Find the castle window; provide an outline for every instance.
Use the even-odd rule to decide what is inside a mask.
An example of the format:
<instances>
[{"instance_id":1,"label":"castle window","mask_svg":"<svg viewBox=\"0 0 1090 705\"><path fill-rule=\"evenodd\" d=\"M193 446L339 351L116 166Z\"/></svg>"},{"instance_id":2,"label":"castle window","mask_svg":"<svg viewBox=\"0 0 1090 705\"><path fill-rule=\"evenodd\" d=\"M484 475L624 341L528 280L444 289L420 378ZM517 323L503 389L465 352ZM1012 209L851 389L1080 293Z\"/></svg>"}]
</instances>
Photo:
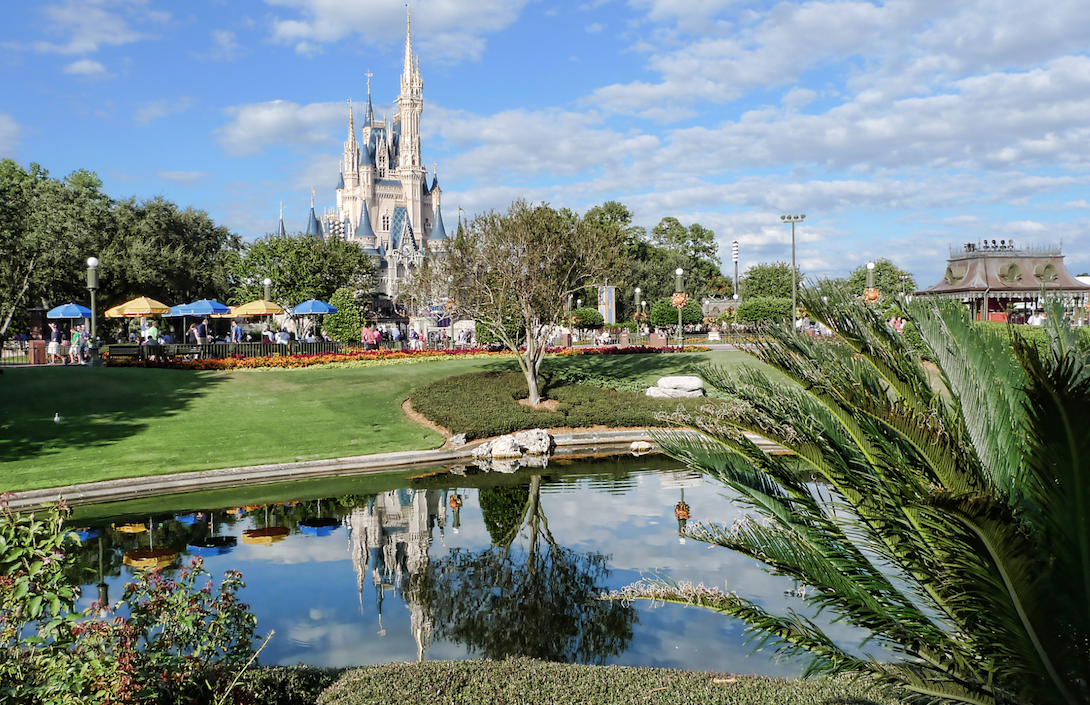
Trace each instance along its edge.
<instances>
[{"instance_id":1,"label":"castle window","mask_svg":"<svg viewBox=\"0 0 1090 705\"><path fill-rule=\"evenodd\" d=\"M425 221L424 226L425 224L425 230L430 230L430 223L429 219L426 218Z\"/></svg>"},{"instance_id":2,"label":"castle window","mask_svg":"<svg viewBox=\"0 0 1090 705\"><path fill-rule=\"evenodd\" d=\"M382 219L382 228L384 231L388 231L390 226L390 217L388 213L384 213Z\"/></svg>"}]
</instances>

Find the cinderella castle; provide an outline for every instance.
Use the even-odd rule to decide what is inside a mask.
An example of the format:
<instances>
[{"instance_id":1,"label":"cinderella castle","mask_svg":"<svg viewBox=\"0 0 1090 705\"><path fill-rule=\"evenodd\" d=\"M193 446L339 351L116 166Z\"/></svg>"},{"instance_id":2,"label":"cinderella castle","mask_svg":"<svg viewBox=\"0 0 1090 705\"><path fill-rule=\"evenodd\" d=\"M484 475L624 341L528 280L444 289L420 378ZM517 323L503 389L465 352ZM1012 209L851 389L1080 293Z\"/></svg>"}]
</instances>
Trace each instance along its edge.
<instances>
[{"instance_id":1,"label":"cinderella castle","mask_svg":"<svg viewBox=\"0 0 1090 705\"><path fill-rule=\"evenodd\" d=\"M397 102L398 113L388 122L385 116L380 120L375 119L370 92L370 74L368 78L368 98L358 139L350 102L348 137L345 143L340 175L336 188L336 207L320 216L314 212L313 193L306 234L316 238L338 237L357 244L375 259L379 277L378 288L389 295L394 296L423 260L426 251L443 251L447 237L440 210L442 194L434 167L430 182L422 159L420 121L423 110L423 87L418 58L413 55L408 11L403 75ZM279 232L285 234L286 230L281 212Z\"/></svg>"}]
</instances>

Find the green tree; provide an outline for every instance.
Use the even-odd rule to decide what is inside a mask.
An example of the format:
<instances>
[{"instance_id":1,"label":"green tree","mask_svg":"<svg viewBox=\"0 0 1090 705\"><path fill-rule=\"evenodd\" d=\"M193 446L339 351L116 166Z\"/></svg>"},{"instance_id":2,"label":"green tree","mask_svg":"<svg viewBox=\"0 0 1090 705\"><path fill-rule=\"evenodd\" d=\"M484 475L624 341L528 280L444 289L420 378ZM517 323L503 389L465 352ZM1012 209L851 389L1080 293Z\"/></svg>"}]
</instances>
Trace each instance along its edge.
<instances>
[{"instance_id":1,"label":"green tree","mask_svg":"<svg viewBox=\"0 0 1090 705\"><path fill-rule=\"evenodd\" d=\"M673 305L670 298L660 298L651 306L649 317L651 325L660 328L676 328L678 321L678 311ZM698 325L703 322L703 314L701 306L694 298L690 297L682 311L682 325Z\"/></svg>"},{"instance_id":2,"label":"green tree","mask_svg":"<svg viewBox=\"0 0 1090 705\"><path fill-rule=\"evenodd\" d=\"M732 487L753 514L729 527L705 523L689 525L687 536L740 551L807 587L806 604L858 629L902 659L872 660L841 644L812 620L797 614L777 615L736 594L647 583L629 588L628 594L702 605L740 618L786 653L810 656L809 673L865 672L915 693L920 702L1012 703L1042 705L1090 702L1090 550L1090 437L1080 423L1090 416L1090 352L1062 322L1060 304L1050 306L1050 344L1040 350L1013 333L1012 340L972 326L964 307L913 302L907 313L933 352L943 381L935 383L908 346L874 311L843 290L822 283L801 293L810 315L826 323L839 338L820 342L786 328L772 328L751 353L791 381L756 371L709 370L707 380L731 401L717 414L679 420L700 430L700 441L674 433L660 439L667 452ZM793 456L765 455L742 432L768 438L793 452Z\"/></svg>"},{"instance_id":3,"label":"green tree","mask_svg":"<svg viewBox=\"0 0 1090 705\"><path fill-rule=\"evenodd\" d=\"M754 297L745 299L738 307L735 314L739 323L782 323L790 320L791 312L791 300L786 298L760 297Z\"/></svg>"},{"instance_id":4,"label":"green tree","mask_svg":"<svg viewBox=\"0 0 1090 705\"><path fill-rule=\"evenodd\" d=\"M430 258L414 277L414 298L435 301L448 295L454 315L473 320L515 354L528 383L530 404L541 401L539 374L546 347L556 328L564 322L568 298L585 287L615 277L621 266L623 243L617 228L583 220L570 211L516 201L505 214L491 212L478 216L450 240L446 254Z\"/></svg>"},{"instance_id":5,"label":"green tree","mask_svg":"<svg viewBox=\"0 0 1090 705\"><path fill-rule=\"evenodd\" d=\"M337 309L337 313L324 315L322 328L332 339L347 343L358 343L364 323L361 307L350 289L342 287L337 290L330 299L329 303Z\"/></svg>"},{"instance_id":6,"label":"green tree","mask_svg":"<svg viewBox=\"0 0 1090 705\"><path fill-rule=\"evenodd\" d=\"M714 232L696 223L686 228L675 217L665 217L652 230L655 245L663 249L683 255L692 263L698 260L710 263L718 269L721 263L718 256L718 247L714 238Z\"/></svg>"},{"instance_id":7,"label":"green tree","mask_svg":"<svg viewBox=\"0 0 1090 705\"><path fill-rule=\"evenodd\" d=\"M600 329L604 324L604 320L602 314L595 308L583 307L575 309L571 312L571 318L576 329L583 330Z\"/></svg>"},{"instance_id":8,"label":"green tree","mask_svg":"<svg viewBox=\"0 0 1090 705\"><path fill-rule=\"evenodd\" d=\"M266 277L272 280L272 292L275 302L290 308L310 299L329 300L337 289L370 290L374 285L375 269L370 257L359 246L338 238L317 241L303 234L282 236L268 235L249 244L241 254L230 259L229 270L233 293L231 303L240 303L264 297L263 281Z\"/></svg>"},{"instance_id":9,"label":"green tree","mask_svg":"<svg viewBox=\"0 0 1090 705\"><path fill-rule=\"evenodd\" d=\"M916 289L916 283L912 274L896 266L888 259L882 258L874 261L875 286L882 295L884 300L896 300L901 292L911 295ZM867 275L867 269L864 264L851 271L846 283L849 292L854 296L861 297L866 287Z\"/></svg>"},{"instance_id":10,"label":"green tree","mask_svg":"<svg viewBox=\"0 0 1090 705\"><path fill-rule=\"evenodd\" d=\"M775 262L770 264L762 263L751 266L744 274L740 288L741 299L760 297L766 297L791 299L791 266L783 262ZM799 290L802 290L803 274L796 266L796 284Z\"/></svg>"}]
</instances>

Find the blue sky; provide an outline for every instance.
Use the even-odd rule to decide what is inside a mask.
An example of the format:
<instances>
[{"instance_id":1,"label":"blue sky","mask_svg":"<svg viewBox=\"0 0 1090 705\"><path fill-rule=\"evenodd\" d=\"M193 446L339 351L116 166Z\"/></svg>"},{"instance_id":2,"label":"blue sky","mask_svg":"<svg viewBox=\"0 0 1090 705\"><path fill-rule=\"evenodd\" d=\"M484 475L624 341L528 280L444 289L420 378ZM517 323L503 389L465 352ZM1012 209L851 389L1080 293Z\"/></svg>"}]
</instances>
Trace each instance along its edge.
<instances>
[{"instance_id":1,"label":"blue sky","mask_svg":"<svg viewBox=\"0 0 1090 705\"><path fill-rule=\"evenodd\" d=\"M781 213L808 215L797 235L799 265L807 275L841 276L870 258L887 257L915 274L924 287L941 279L949 246L986 237L1033 244L1062 242L1072 274L1090 270L1090 201L1086 193L1090 155L1090 4L1083 0L1029 3L1024 0L761 2L742 0L599 0L582 4L518 0L422 0L411 3L414 45L424 81L424 162L437 162L446 217L502 208L518 197L581 209L619 199L649 228L668 214L715 230L727 271L732 239L741 242L741 264L790 259L790 229L779 224ZM82 167L99 173L112 197L163 197L200 208L248 239L274 230L281 200L289 230L303 228L313 187L318 209L332 205L350 98L363 103L369 71L376 112L392 113L403 59L406 5L398 0L65 0L38 2L6 2L0 49L0 157L41 164L57 177Z\"/></svg>"}]
</instances>

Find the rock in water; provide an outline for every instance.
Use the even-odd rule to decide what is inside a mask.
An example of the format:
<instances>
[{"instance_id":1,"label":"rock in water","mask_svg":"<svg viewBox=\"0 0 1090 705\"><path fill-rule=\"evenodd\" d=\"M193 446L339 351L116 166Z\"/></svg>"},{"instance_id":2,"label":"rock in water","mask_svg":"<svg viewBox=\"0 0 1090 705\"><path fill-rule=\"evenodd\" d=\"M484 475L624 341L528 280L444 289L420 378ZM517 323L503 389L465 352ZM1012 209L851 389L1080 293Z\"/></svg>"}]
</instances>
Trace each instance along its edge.
<instances>
[{"instance_id":1,"label":"rock in water","mask_svg":"<svg viewBox=\"0 0 1090 705\"><path fill-rule=\"evenodd\" d=\"M630 452L635 455L640 455L648 453L652 451L653 447L651 443L647 441L635 441L630 444Z\"/></svg>"},{"instance_id":2,"label":"rock in water","mask_svg":"<svg viewBox=\"0 0 1090 705\"><path fill-rule=\"evenodd\" d=\"M491 442L486 441L473 449L472 453L472 457L477 458L482 458L486 459L491 457Z\"/></svg>"},{"instance_id":3,"label":"rock in water","mask_svg":"<svg viewBox=\"0 0 1090 705\"><path fill-rule=\"evenodd\" d=\"M552 438L546 430L542 429L533 429L514 434L514 439L524 450L525 454L533 456L539 456L548 455L552 448Z\"/></svg>"},{"instance_id":4,"label":"rock in water","mask_svg":"<svg viewBox=\"0 0 1090 705\"><path fill-rule=\"evenodd\" d=\"M515 439L512 435L505 435L497 438L491 442L490 452L492 459L516 459L523 456L522 447Z\"/></svg>"}]
</instances>

